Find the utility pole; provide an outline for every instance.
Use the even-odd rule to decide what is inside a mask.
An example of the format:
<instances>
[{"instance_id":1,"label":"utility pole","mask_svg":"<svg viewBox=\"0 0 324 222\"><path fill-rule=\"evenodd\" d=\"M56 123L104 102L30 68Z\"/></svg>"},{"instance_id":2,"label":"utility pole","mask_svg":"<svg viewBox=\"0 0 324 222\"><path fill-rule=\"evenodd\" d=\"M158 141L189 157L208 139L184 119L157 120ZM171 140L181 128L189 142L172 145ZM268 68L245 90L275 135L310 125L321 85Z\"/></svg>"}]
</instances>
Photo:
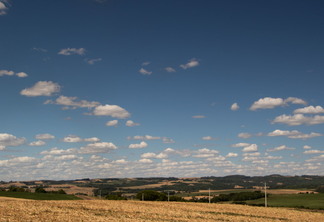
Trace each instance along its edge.
<instances>
[{"instance_id":1,"label":"utility pole","mask_svg":"<svg viewBox=\"0 0 324 222\"><path fill-rule=\"evenodd\" d=\"M267 190L266 181L265 184L265 207L267 207Z\"/></svg>"},{"instance_id":2,"label":"utility pole","mask_svg":"<svg viewBox=\"0 0 324 222\"><path fill-rule=\"evenodd\" d=\"M211 203L211 192L209 187L209 203Z\"/></svg>"}]
</instances>

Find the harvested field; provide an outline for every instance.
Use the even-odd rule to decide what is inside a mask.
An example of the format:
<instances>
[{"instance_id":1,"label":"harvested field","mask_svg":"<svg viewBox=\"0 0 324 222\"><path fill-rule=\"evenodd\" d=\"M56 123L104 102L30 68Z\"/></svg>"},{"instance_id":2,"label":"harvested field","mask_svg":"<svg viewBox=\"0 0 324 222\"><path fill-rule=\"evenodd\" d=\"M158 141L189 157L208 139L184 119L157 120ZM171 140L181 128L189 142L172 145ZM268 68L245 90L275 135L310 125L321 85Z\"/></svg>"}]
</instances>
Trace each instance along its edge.
<instances>
[{"instance_id":1,"label":"harvested field","mask_svg":"<svg viewBox=\"0 0 324 222\"><path fill-rule=\"evenodd\" d=\"M324 221L324 214L315 212L303 212L290 209L268 208L223 204L185 203L152 202L130 201L87 200L69 201L30 201L0 200L0 221L205 221L299 221Z\"/></svg>"}]
</instances>

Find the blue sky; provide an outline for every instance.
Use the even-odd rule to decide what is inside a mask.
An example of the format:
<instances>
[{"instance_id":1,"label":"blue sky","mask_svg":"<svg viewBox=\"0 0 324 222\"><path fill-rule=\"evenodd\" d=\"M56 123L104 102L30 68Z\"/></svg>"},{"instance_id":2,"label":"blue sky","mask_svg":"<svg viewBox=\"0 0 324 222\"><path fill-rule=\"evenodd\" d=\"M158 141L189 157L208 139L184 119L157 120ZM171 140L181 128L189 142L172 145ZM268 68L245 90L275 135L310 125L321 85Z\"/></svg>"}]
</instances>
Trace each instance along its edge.
<instances>
[{"instance_id":1,"label":"blue sky","mask_svg":"<svg viewBox=\"0 0 324 222\"><path fill-rule=\"evenodd\" d=\"M324 3L320 1L229 1L165 0L161 1L137 0L97 0L35 1L0 0L0 102L0 180L61 179L112 177L159 177L218 176L235 174L256 175L280 174L289 175L314 174L323 176L324 145L323 141L324 107L323 99L324 63Z\"/></svg>"}]
</instances>

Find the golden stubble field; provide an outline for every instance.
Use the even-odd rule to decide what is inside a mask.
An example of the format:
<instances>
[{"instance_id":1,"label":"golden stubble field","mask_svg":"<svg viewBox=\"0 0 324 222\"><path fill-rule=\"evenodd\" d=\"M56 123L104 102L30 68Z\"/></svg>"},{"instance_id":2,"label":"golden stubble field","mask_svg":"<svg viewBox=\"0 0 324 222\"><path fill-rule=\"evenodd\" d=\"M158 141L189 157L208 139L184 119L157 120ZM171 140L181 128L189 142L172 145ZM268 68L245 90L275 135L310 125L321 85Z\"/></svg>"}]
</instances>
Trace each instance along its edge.
<instances>
[{"instance_id":1,"label":"golden stubble field","mask_svg":"<svg viewBox=\"0 0 324 222\"><path fill-rule=\"evenodd\" d=\"M158 202L124 201L96 200L57 201L46 201L18 200L11 198L0 198L0 221L44 221L48 222L55 221L148 221L227 221L307 221L315 222L324 221L324 214L317 212L304 212L291 209L254 207L224 204L208 204L204 203Z\"/></svg>"}]
</instances>

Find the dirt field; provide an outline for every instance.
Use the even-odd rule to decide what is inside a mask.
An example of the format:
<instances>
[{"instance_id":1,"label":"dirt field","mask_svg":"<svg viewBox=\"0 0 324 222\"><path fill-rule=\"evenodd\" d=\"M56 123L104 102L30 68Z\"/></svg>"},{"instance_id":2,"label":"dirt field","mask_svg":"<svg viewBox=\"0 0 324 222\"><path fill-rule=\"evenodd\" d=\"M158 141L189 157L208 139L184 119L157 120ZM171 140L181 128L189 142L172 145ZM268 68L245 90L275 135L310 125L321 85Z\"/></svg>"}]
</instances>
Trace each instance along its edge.
<instances>
[{"instance_id":1,"label":"dirt field","mask_svg":"<svg viewBox=\"0 0 324 222\"><path fill-rule=\"evenodd\" d=\"M0 200L0 221L47 221L51 222L58 221L171 221L245 221L308 221L312 222L319 221L324 221L324 213L304 212L288 209L271 208L253 207L237 205L193 203L182 203L125 201L91 200L65 201L32 201L1 199Z\"/></svg>"}]
</instances>

